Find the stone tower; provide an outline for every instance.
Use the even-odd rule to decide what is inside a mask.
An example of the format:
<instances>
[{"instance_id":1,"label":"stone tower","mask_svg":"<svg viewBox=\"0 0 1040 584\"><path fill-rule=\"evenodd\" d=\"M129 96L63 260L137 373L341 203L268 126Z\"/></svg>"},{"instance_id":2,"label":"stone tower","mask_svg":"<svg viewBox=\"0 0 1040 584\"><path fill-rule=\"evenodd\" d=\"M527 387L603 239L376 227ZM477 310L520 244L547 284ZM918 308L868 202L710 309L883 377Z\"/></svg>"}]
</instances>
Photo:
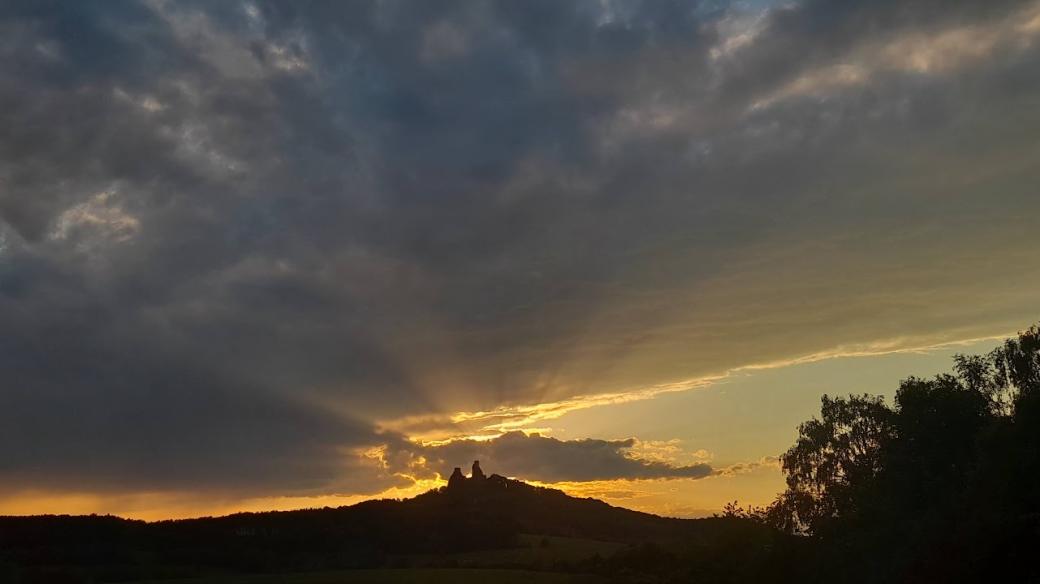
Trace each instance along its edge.
<instances>
[{"instance_id":1,"label":"stone tower","mask_svg":"<svg viewBox=\"0 0 1040 584\"><path fill-rule=\"evenodd\" d=\"M485 479L486 477L479 465L479 460L475 460L472 465L471 478L481 480Z\"/></svg>"},{"instance_id":2,"label":"stone tower","mask_svg":"<svg viewBox=\"0 0 1040 584\"><path fill-rule=\"evenodd\" d=\"M448 488L453 489L463 486L465 483L466 479L462 473L460 467L455 467L453 472L450 477L448 481Z\"/></svg>"}]
</instances>

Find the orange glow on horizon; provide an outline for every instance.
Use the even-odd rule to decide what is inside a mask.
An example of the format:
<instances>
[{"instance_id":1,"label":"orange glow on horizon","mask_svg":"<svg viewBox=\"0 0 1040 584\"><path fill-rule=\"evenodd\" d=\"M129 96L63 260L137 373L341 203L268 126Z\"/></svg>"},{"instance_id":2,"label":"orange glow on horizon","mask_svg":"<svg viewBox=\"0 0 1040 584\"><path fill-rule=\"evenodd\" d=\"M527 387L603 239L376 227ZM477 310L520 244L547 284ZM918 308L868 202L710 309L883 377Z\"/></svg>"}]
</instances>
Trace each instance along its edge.
<instances>
[{"instance_id":1,"label":"orange glow on horizon","mask_svg":"<svg viewBox=\"0 0 1040 584\"><path fill-rule=\"evenodd\" d=\"M210 497L193 494L171 493L150 493L109 495L93 493L60 493L29 491L0 499L0 515L39 515L60 514L79 515L90 514L113 515L129 519L152 521L226 515L245 512L287 511L305 509L349 506L368 500L410 498L447 484L440 476L434 479L418 479L411 486L391 488L376 494L363 495L274 496L239 499L218 496Z\"/></svg>"}]
</instances>

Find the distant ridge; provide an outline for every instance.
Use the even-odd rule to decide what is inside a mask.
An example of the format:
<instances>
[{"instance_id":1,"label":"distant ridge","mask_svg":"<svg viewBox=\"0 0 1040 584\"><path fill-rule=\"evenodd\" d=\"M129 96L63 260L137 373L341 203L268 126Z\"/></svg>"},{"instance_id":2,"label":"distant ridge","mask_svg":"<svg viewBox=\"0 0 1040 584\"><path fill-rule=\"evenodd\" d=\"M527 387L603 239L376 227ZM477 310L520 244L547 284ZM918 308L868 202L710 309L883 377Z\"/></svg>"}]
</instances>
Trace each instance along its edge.
<instances>
[{"instance_id":1,"label":"distant ridge","mask_svg":"<svg viewBox=\"0 0 1040 584\"><path fill-rule=\"evenodd\" d=\"M675 519L614 507L596 499L571 497L559 490L534 486L495 474L486 477L475 462L473 477L449 480L448 485L405 500L373 500L346 507L258 513L239 513L221 517L146 522L109 516L64 516L0 517L0 559L18 566L42 565L86 573L123 574L144 572L148 577L161 578L216 570L240 572L269 572L387 566L413 554L446 554L517 547L521 534L575 538L629 544L680 542L707 546L728 525L726 519ZM763 529L749 524L747 529Z\"/></svg>"}]
</instances>

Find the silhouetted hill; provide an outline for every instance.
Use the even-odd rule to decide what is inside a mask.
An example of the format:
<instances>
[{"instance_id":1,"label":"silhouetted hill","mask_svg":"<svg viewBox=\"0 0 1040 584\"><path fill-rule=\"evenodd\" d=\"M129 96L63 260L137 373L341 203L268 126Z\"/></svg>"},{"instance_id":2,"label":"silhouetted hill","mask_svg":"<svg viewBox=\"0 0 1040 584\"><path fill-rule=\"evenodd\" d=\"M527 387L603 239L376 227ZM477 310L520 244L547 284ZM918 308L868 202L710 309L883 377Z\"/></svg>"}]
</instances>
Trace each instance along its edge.
<instances>
[{"instance_id":1,"label":"silhouetted hill","mask_svg":"<svg viewBox=\"0 0 1040 584\"><path fill-rule=\"evenodd\" d=\"M571 497L559 490L534 486L496 475L483 479L470 479L459 486L435 490L402 502L400 512L409 517L426 517L440 526L431 526L431 531L442 531L448 523L471 528L487 524L508 526L510 532L568 536L631 543L674 540L702 536L711 530L712 520L688 520L662 517L612 506L596 499ZM358 506L377 505L381 502L368 502Z\"/></svg>"},{"instance_id":2,"label":"silhouetted hill","mask_svg":"<svg viewBox=\"0 0 1040 584\"><path fill-rule=\"evenodd\" d=\"M747 541L757 541L768 528L752 522L729 519L688 520L667 518L614 507L597 500L571 497L558 490L538 487L496 475L466 480L405 500L374 500L347 507L260 513L242 513L222 517L164 521L149 523L108 516L64 516L0 517L0 573L35 574L24 581L45 581L58 574L72 582L98 582L186 576L221 571L244 572L271 572L373 567L399 564L412 554L441 555L516 547L520 533L636 544L711 546L716 541L734 539L734 529Z\"/></svg>"}]
</instances>

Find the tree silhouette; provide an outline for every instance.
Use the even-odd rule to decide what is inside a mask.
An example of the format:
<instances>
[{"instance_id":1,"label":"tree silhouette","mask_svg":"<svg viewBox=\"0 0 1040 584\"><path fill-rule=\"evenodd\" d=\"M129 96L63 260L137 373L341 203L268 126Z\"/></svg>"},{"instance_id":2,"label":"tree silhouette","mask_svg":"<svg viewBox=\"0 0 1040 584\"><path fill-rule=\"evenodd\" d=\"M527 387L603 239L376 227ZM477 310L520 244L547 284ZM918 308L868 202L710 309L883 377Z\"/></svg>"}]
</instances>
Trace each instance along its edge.
<instances>
[{"instance_id":1,"label":"tree silhouette","mask_svg":"<svg viewBox=\"0 0 1040 584\"><path fill-rule=\"evenodd\" d=\"M1040 533L1040 327L1034 326L982 356L955 355L952 372L929 379L910 377L901 382L891 409L881 398L865 395L842 398L822 397L821 416L801 424L796 444L780 457L788 487L761 518L784 531L809 534L818 564L813 572L820 581L977 581L998 576L1040 578L1032 558Z\"/></svg>"},{"instance_id":2,"label":"tree silhouette","mask_svg":"<svg viewBox=\"0 0 1040 584\"><path fill-rule=\"evenodd\" d=\"M855 515L861 503L862 491L872 485L882 468L882 446L893 438L893 413L885 404L883 398L864 395L833 399L825 394L822 398L821 417L801 424L797 443L781 457L782 467L787 475L788 490L781 500L783 508L791 515L791 523L813 534L825 528L828 522Z\"/></svg>"}]
</instances>

